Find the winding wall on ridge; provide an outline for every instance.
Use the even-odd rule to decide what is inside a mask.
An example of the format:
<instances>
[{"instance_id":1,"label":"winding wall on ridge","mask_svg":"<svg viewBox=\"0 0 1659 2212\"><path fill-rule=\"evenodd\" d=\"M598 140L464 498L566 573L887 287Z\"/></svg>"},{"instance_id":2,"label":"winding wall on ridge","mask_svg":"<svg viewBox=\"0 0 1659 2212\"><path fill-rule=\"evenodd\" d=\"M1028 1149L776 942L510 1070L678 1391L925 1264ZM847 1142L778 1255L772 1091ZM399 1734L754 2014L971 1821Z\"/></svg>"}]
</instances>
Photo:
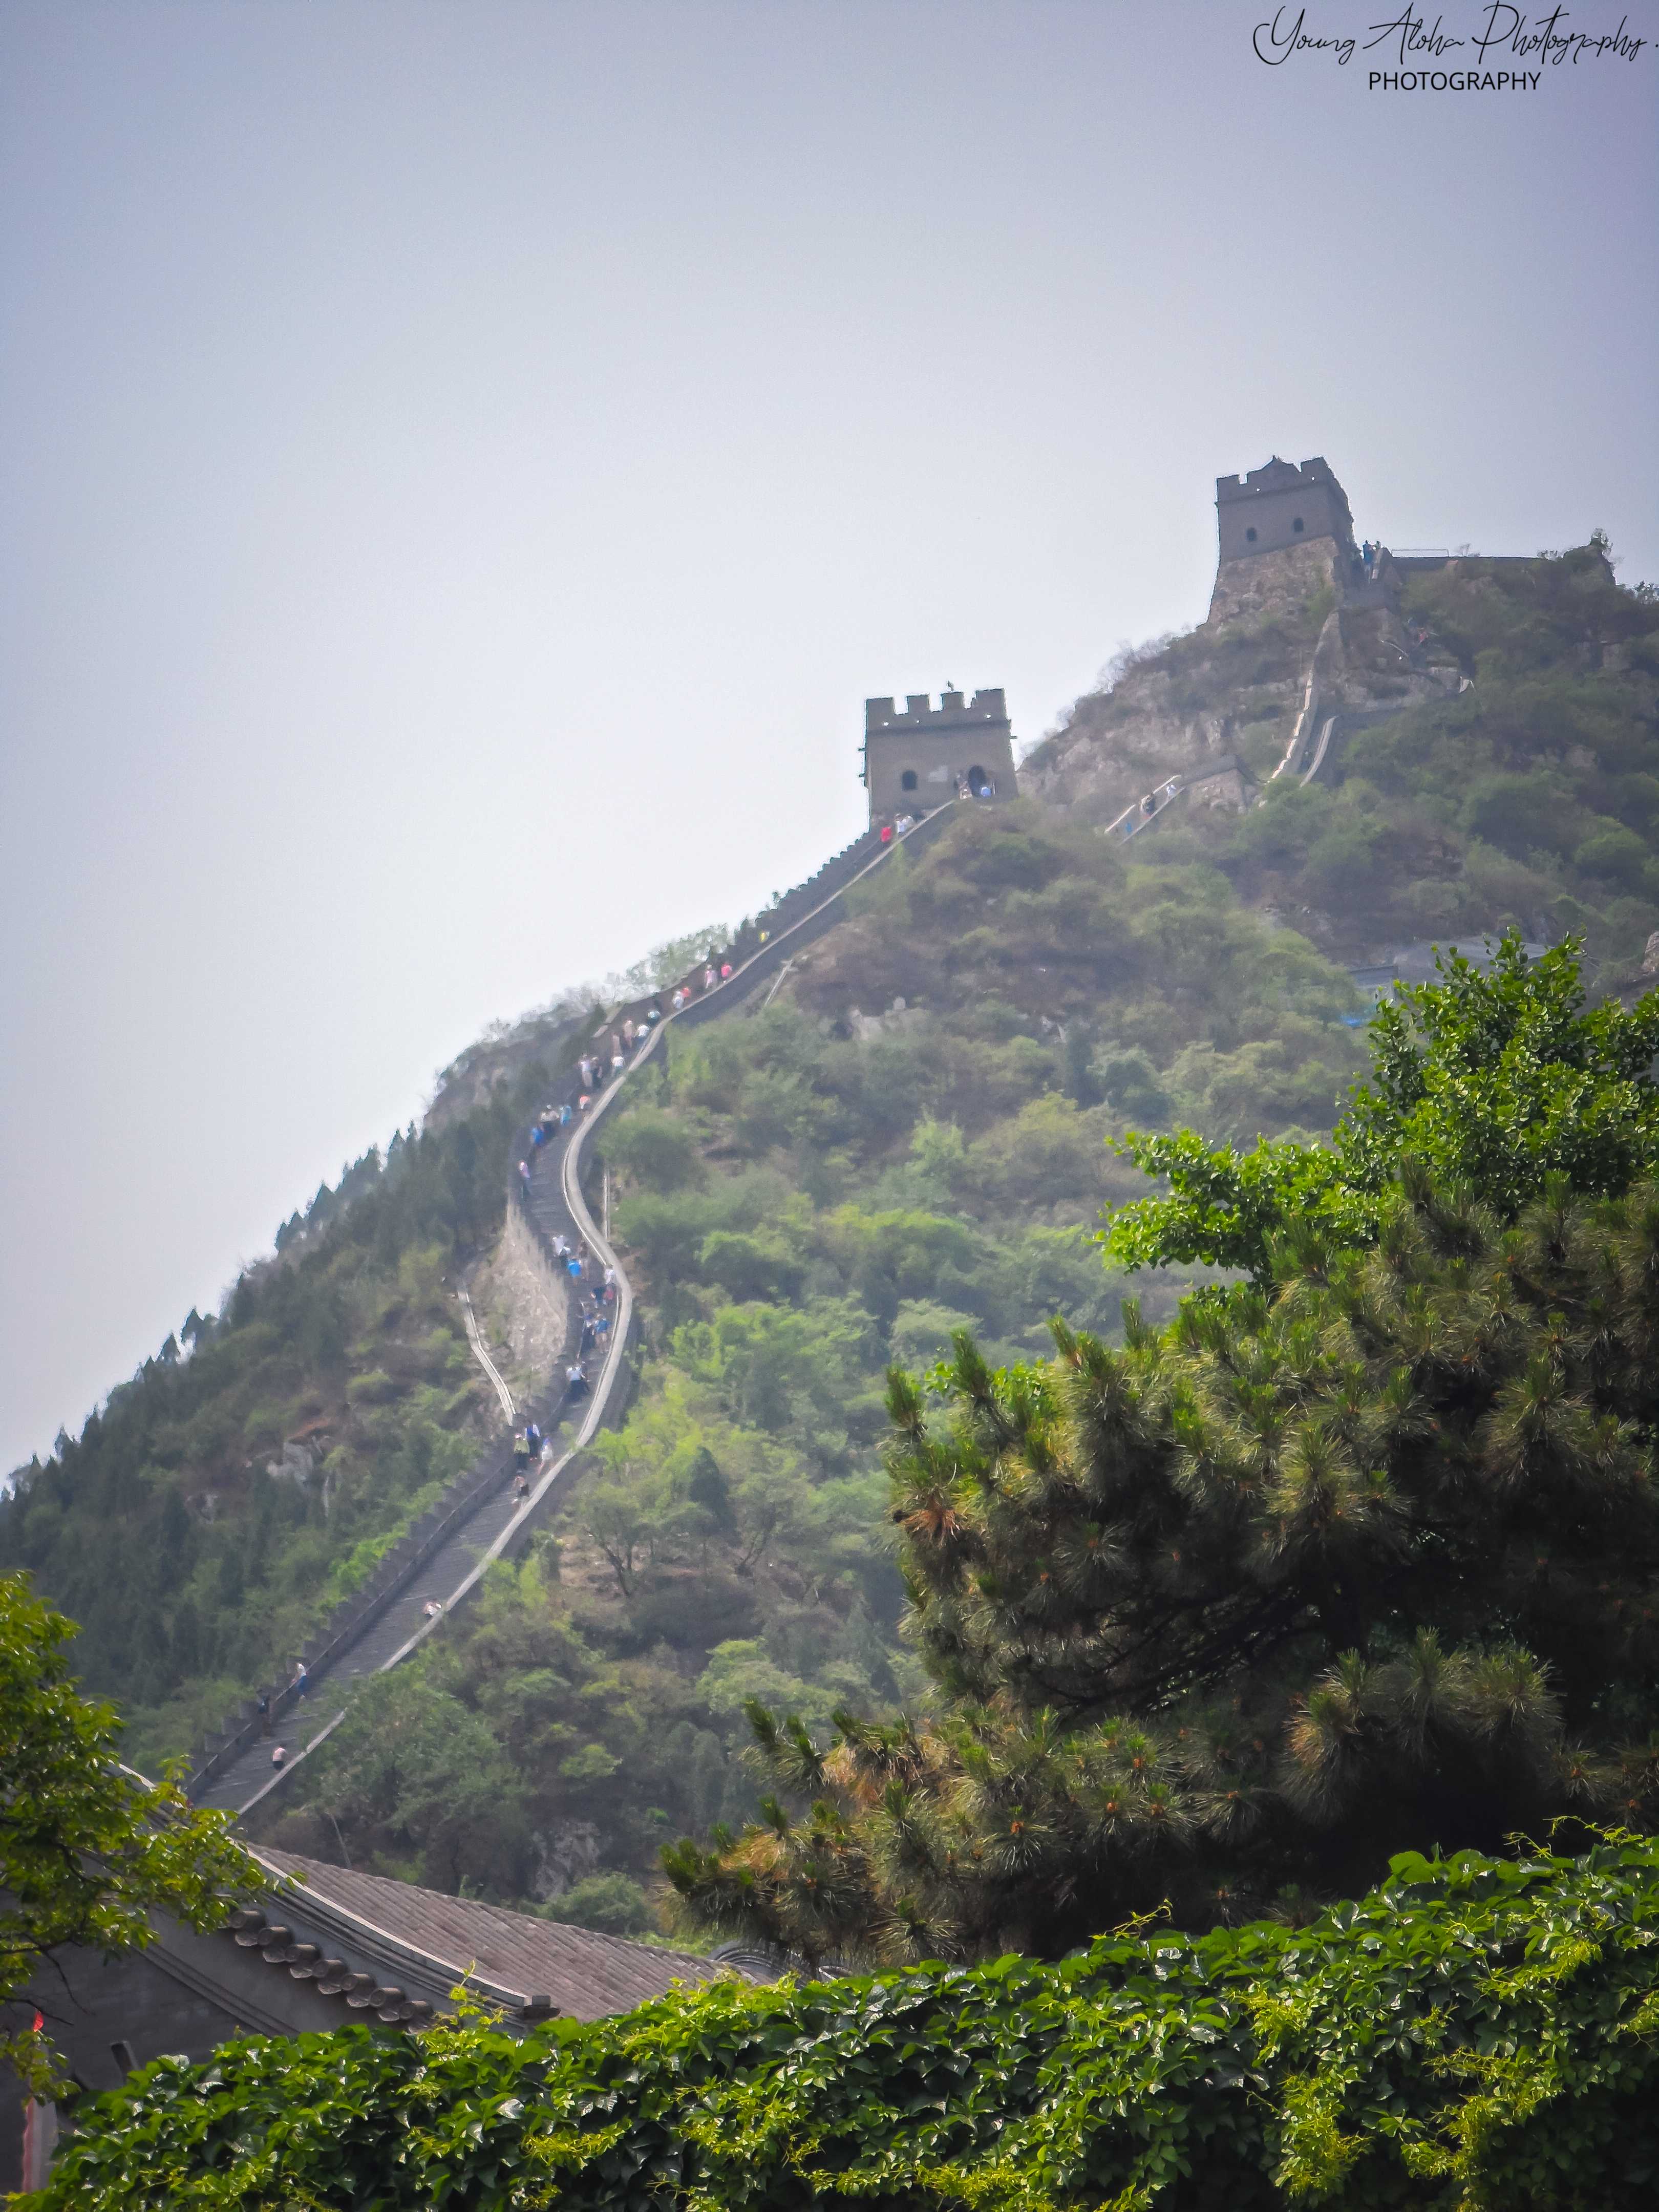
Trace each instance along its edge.
<instances>
[{"instance_id":1,"label":"winding wall on ridge","mask_svg":"<svg viewBox=\"0 0 1659 2212\"><path fill-rule=\"evenodd\" d=\"M398 1665L476 1591L495 1560L517 1556L570 1487L581 1452L623 1403L631 1382L632 1286L586 1201L581 1185L583 1158L592 1132L635 1072L650 1060L673 1024L696 1026L742 1007L793 958L842 918L846 890L900 849L933 842L961 801L946 801L890 844L866 832L744 932L726 954L731 977L665 1011L668 991L612 1010L595 1035L602 1042L629 1018L646 1025L620 1072L603 1067L603 1085L554 1139L527 1156L529 1185L509 1165L509 1206L520 1206L544 1267L558 1270L553 1240L559 1234L583 1239L602 1268L614 1269L617 1296L600 1370L586 1395L570 1404L559 1381L517 1410L563 1444L541 1468L525 1501L511 1498L512 1436L504 1432L382 1560L368 1583L343 1604L300 1652L309 1673L306 1697L289 1681L270 1686L270 1735L252 1699L243 1705L219 1735L210 1739L187 1787L196 1803L246 1814L273 1795L344 1717L344 1698L359 1679ZM297 1729L302 1714L309 1733L277 1770L270 1765L271 1743ZM574 1300L568 1300L567 1361L579 1326ZM442 1611L428 1617L423 1608L434 1599Z\"/></svg>"}]
</instances>

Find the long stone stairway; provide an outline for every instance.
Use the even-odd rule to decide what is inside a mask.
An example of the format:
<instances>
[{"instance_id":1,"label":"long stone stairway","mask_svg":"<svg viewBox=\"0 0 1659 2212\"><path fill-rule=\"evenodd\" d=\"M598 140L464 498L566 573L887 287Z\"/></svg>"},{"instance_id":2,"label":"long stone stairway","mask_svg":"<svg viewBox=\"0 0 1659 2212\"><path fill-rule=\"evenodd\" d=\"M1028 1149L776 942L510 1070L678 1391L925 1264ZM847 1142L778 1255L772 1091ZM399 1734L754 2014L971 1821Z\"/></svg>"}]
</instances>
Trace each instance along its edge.
<instances>
[{"instance_id":1,"label":"long stone stairway","mask_svg":"<svg viewBox=\"0 0 1659 2212\"><path fill-rule=\"evenodd\" d=\"M409 1587L313 1685L309 1696L295 1703L283 1722L274 1723L272 1737L258 1736L206 1785L192 1793L197 1804L240 1812L249 1809L271 1788L279 1785L286 1769L273 1769L270 1754L276 1742L283 1743L295 1765L343 1717L344 1703L361 1679L392 1667L419 1638L428 1620L423 1608L431 1599L441 1599L463 1584L510 1524L516 1510L505 1472L500 1486L421 1567Z\"/></svg>"},{"instance_id":2,"label":"long stone stairway","mask_svg":"<svg viewBox=\"0 0 1659 2212\"><path fill-rule=\"evenodd\" d=\"M517 1409L520 1420L535 1419L552 1443L524 1503L513 1500L511 1437L498 1437L418 1532L381 1569L378 1584L351 1602L304 1650L309 1674L303 1696L291 1680L271 1686L269 1732L248 1703L210 1747L188 1786L196 1804L246 1814L277 1790L344 1717L352 1692L365 1678L399 1664L475 1592L491 1561L516 1554L564 1497L581 1452L626 1396L633 1288L582 1194L583 1156L592 1132L635 1071L652 1057L674 1022L695 1025L743 1006L840 916L846 889L906 847L930 843L961 802L946 802L890 844L861 837L781 904L773 929L755 929L733 949L729 976L700 990L694 977L678 1010L667 1006L668 993L613 1012L599 1032L602 1066L593 1091L568 1097L574 1118L546 1144L526 1151L529 1184L513 1168L509 1204L519 1204L550 1267L556 1266L555 1236L586 1244L599 1271L613 1270L617 1292L600 1370L586 1391L570 1400L561 1373L544 1395ZM629 1018L640 1024L632 1051L619 1071L610 1067L609 1038ZM277 1743L287 1753L281 1768L271 1762Z\"/></svg>"}]
</instances>

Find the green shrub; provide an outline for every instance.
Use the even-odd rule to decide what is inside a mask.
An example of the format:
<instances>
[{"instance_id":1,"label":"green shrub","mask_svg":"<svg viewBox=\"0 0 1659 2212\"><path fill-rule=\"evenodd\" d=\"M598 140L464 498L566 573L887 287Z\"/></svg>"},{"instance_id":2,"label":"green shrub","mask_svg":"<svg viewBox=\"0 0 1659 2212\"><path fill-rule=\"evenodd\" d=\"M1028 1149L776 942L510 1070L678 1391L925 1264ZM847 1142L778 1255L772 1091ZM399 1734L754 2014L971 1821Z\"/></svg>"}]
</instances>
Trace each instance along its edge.
<instances>
[{"instance_id":1,"label":"green shrub","mask_svg":"<svg viewBox=\"0 0 1659 2212\"><path fill-rule=\"evenodd\" d=\"M642 1887L625 1873L612 1871L589 1875L542 1907L543 1917L617 1936L635 1937L653 1931L654 1923L648 1899Z\"/></svg>"},{"instance_id":2,"label":"green shrub","mask_svg":"<svg viewBox=\"0 0 1659 2212\"><path fill-rule=\"evenodd\" d=\"M1558 852L1570 851L1587 826L1582 813L1573 807L1561 778L1541 768L1526 775L1497 774L1479 778L1469 788L1464 807L1464 822L1470 831L1515 856L1523 857L1531 851Z\"/></svg>"},{"instance_id":3,"label":"green shrub","mask_svg":"<svg viewBox=\"0 0 1659 2212\"><path fill-rule=\"evenodd\" d=\"M354 1407L379 1406L391 1401L398 1395L398 1386L385 1370L374 1369L349 1381L346 1393L348 1402Z\"/></svg>"},{"instance_id":4,"label":"green shrub","mask_svg":"<svg viewBox=\"0 0 1659 2212\"><path fill-rule=\"evenodd\" d=\"M163 2212L186 2202L267 2212L293 2207L553 2207L576 2212L693 2204L710 2212L784 2212L831 2197L913 2212L1263 2211L1291 2203L1339 2212L1632 2206L1652 2202L1659 2166L1659 1845L1612 1839L1580 1858L1397 1860L1383 1888L1297 1927L1261 1923L1194 1939L1155 1929L1111 1935L1054 1966L1011 1957L969 1972L929 1966L869 1978L681 1990L623 2018L553 2023L517 2041L474 2014L418 2035L375 2036L366 2029L229 2044L202 2067L163 2057L78 2111L78 2129L32 2212Z\"/></svg>"},{"instance_id":5,"label":"green shrub","mask_svg":"<svg viewBox=\"0 0 1659 2212\"><path fill-rule=\"evenodd\" d=\"M641 1107L623 1115L606 1129L604 1149L606 1161L649 1188L670 1192L702 1179L702 1164L694 1133L683 1122L659 1108Z\"/></svg>"},{"instance_id":6,"label":"green shrub","mask_svg":"<svg viewBox=\"0 0 1659 2212\"><path fill-rule=\"evenodd\" d=\"M1573 866L1583 872L1633 890L1641 886L1650 852L1645 840L1616 823L1602 821L1573 853Z\"/></svg>"}]
</instances>

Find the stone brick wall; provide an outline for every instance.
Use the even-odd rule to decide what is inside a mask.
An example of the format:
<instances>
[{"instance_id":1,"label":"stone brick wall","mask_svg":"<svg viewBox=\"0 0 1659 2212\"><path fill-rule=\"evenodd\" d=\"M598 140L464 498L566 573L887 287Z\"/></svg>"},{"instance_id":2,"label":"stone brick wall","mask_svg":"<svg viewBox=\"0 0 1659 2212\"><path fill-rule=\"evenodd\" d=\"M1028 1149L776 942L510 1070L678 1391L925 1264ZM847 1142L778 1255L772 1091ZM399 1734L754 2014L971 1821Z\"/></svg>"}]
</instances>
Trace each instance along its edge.
<instances>
[{"instance_id":1,"label":"stone brick wall","mask_svg":"<svg viewBox=\"0 0 1659 2212\"><path fill-rule=\"evenodd\" d=\"M1340 568L1346 571L1347 553L1329 536L1275 550L1220 562L1206 621L1212 625L1293 611L1315 591L1337 583Z\"/></svg>"}]
</instances>

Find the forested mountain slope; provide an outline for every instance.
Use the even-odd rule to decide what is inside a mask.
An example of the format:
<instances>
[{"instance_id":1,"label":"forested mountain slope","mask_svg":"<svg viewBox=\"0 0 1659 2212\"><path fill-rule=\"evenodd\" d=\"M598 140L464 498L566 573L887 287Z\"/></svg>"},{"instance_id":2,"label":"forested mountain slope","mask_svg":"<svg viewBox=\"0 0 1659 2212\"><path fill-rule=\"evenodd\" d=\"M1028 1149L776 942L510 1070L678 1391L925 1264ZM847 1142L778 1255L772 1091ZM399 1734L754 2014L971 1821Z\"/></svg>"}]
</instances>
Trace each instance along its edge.
<instances>
[{"instance_id":1,"label":"forested mountain slope","mask_svg":"<svg viewBox=\"0 0 1659 2212\"><path fill-rule=\"evenodd\" d=\"M1406 586L1418 653L1469 687L1418 684L1398 714L1352 730L1316 784L1267 784L1329 606L1315 600L1165 645L1079 705L1021 779L1042 799L969 812L920 859L895 855L760 1009L674 1037L602 1127L622 1244L646 1325L638 1391L625 1425L592 1455L569 1510L422 1659L372 1683L276 1816L278 1839L297 1849L629 1928L643 1927L660 1843L750 1809L743 1701L752 1695L823 1721L839 1703L884 1708L921 1692L904 1647L878 1455L885 1366L927 1364L966 1326L997 1360L1041 1356L1051 1313L1111 1334L1125 1279L1108 1276L1091 1240L1101 1212L1144 1188L1109 1142L1127 1129L1192 1126L1217 1139L1328 1129L1363 1062L1351 965L1412 938L1583 930L1607 986L1632 973L1659 916L1659 606L1616 586L1592 550L1500 572L1467 563ZM489 1422L448 1291L457 1266L494 1236L508 1136L538 1102L541 1039L522 1036L466 1057L422 1136L336 1220L284 1243L284 1265L252 1278L191 1360L148 1370L0 1516L0 1556L34 1566L45 1591L88 1625L81 1656L94 1683L141 1714L140 1748L180 1748L400 1527ZM1136 789L1233 757L1246 811L1182 801L1128 845L1097 832ZM327 1446L312 1485L265 1474L266 1460L312 1423ZM1171 1310L1179 1280L1140 1283L1151 1320Z\"/></svg>"},{"instance_id":2,"label":"forested mountain slope","mask_svg":"<svg viewBox=\"0 0 1659 2212\"><path fill-rule=\"evenodd\" d=\"M236 1697L279 1668L329 1607L359 1584L380 1555L472 1457L500 1412L467 1344L453 1284L459 1262L492 1239L504 1211L504 1166L510 1134L540 1092L534 1069L463 1115L361 1160L279 1231L280 1255L245 1273L217 1318L190 1317L182 1347L174 1338L43 1465L21 1469L0 1507L0 1562L30 1569L40 1590L83 1626L76 1659L88 1686L115 1700L135 1723L129 1754L145 1759L188 1751ZM543 1042L556 1050L560 1024Z\"/></svg>"},{"instance_id":3,"label":"forested mountain slope","mask_svg":"<svg viewBox=\"0 0 1659 2212\"><path fill-rule=\"evenodd\" d=\"M1250 916L1214 872L1134 859L1058 816L1024 805L971 811L917 862L902 854L872 878L853 916L815 945L765 1011L677 1036L597 1132L615 1180L613 1226L647 1316L648 1353L630 1417L596 1454L563 1522L427 1657L373 1684L306 1773L276 1835L292 1848L325 1849L336 1828L354 1861L520 1895L636 1928L662 1841L748 1809L743 1701L757 1695L825 1723L836 1704L889 1703L921 1687L895 1632L902 1592L890 1555L878 1454L885 1366L932 1360L967 1326L1004 1359L1033 1356L1056 1310L1110 1332L1124 1281L1106 1277L1091 1241L1099 1209L1140 1185L1107 1144L1131 1119L1201 1106L1242 1127L1328 1127L1363 1056L1343 1018L1358 1003L1349 982L1297 935ZM1178 1285L1154 1287L1151 1309L1167 1312Z\"/></svg>"}]
</instances>

